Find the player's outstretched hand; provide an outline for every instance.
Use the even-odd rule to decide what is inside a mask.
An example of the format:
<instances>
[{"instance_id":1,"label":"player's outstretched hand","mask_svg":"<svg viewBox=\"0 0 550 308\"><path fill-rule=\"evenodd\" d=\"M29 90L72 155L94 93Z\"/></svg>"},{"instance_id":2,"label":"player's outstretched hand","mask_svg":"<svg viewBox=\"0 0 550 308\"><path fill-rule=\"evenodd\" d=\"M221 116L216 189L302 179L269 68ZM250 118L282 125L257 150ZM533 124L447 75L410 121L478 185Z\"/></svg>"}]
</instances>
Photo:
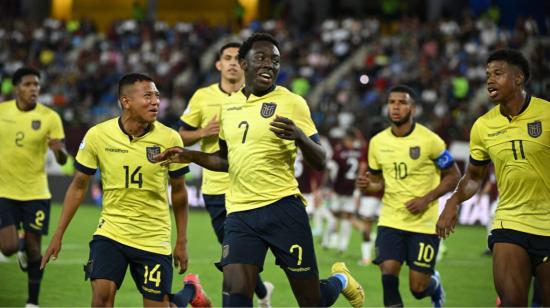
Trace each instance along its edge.
<instances>
[{"instance_id":1,"label":"player's outstretched hand","mask_svg":"<svg viewBox=\"0 0 550 308\"><path fill-rule=\"evenodd\" d=\"M41 262L40 269L44 269L51 258L52 260L56 260L60 251L62 246L61 239L61 238L55 235L54 235L51 240L49 245L42 258Z\"/></svg>"},{"instance_id":2,"label":"player's outstretched hand","mask_svg":"<svg viewBox=\"0 0 550 308\"><path fill-rule=\"evenodd\" d=\"M300 134L304 134L295 124L291 119L277 115L273 121L269 124L271 125L270 130L275 133L276 136L282 139L289 140L296 140L300 138Z\"/></svg>"},{"instance_id":3,"label":"player's outstretched hand","mask_svg":"<svg viewBox=\"0 0 550 308\"><path fill-rule=\"evenodd\" d=\"M171 163L189 163L191 162L188 151L181 147L173 147L167 149L163 152L154 156L153 159L156 162L161 162L161 165L164 166L168 165Z\"/></svg>"},{"instance_id":4,"label":"player's outstretched hand","mask_svg":"<svg viewBox=\"0 0 550 308\"><path fill-rule=\"evenodd\" d=\"M436 225L436 231L439 236L443 238L448 238L454 231L458 218L458 203L451 198L449 198L446 203L444 209L440 215L438 221Z\"/></svg>"},{"instance_id":5,"label":"player's outstretched hand","mask_svg":"<svg viewBox=\"0 0 550 308\"><path fill-rule=\"evenodd\" d=\"M187 269L188 265L188 259L187 248L185 243L176 243L173 253L173 258L174 266L179 269L179 274L183 274Z\"/></svg>"}]
</instances>

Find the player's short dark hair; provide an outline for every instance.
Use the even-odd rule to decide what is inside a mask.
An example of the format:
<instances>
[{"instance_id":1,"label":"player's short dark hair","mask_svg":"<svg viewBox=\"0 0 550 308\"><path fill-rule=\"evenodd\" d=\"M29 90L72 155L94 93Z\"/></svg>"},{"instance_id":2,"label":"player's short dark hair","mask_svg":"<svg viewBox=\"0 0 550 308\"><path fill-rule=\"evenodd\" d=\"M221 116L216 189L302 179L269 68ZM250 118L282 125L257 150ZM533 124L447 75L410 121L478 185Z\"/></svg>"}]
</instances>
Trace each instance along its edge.
<instances>
[{"instance_id":1,"label":"player's short dark hair","mask_svg":"<svg viewBox=\"0 0 550 308\"><path fill-rule=\"evenodd\" d=\"M245 40L241 46L240 46L238 55L239 59L244 59L247 55L250 50L251 49L254 42L262 41L266 41L271 43L276 46L278 50L279 48L279 44L277 40L270 34L266 33L254 33L254 34L250 36L247 40Z\"/></svg>"},{"instance_id":2,"label":"player's short dark hair","mask_svg":"<svg viewBox=\"0 0 550 308\"><path fill-rule=\"evenodd\" d=\"M487 59L487 64L493 61L504 61L520 68L524 75L524 84L527 83L530 77L530 68L529 63L525 56L520 52L516 50L510 49L499 49L491 53Z\"/></svg>"},{"instance_id":3,"label":"player's short dark hair","mask_svg":"<svg viewBox=\"0 0 550 308\"><path fill-rule=\"evenodd\" d=\"M147 75L140 73L130 73L125 75L119 80L118 85L118 97L122 96L122 92L123 88L127 86L132 85L137 82L146 81L154 82L152 78Z\"/></svg>"},{"instance_id":4,"label":"player's short dark hair","mask_svg":"<svg viewBox=\"0 0 550 308\"><path fill-rule=\"evenodd\" d=\"M390 93L397 92L404 93L408 93L410 97L412 102L415 103L417 98L417 95L415 90L408 86L403 84L398 84L400 85L396 85L390 88L388 92L388 97Z\"/></svg>"},{"instance_id":5,"label":"player's short dark hair","mask_svg":"<svg viewBox=\"0 0 550 308\"><path fill-rule=\"evenodd\" d=\"M19 84L22 80L24 76L33 75L37 77L39 80L41 77L39 71L33 68L29 67L22 67L18 69L17 69L13 75L12 80L12 84L15 86Z\"/></svg>"},{"instance_id":6,"label":"player's short dark hair","mask_svg":"<svg viewBox=\"0 0 550 308\"><path fill-rule=\"evenodd\" d=\"M241 44L237 42L229 42L225 44L219 49L218 55L218 59L222 59L221 58L225 49L232 48L240 48L241 46Z\"/></svg>"}]
</instances>

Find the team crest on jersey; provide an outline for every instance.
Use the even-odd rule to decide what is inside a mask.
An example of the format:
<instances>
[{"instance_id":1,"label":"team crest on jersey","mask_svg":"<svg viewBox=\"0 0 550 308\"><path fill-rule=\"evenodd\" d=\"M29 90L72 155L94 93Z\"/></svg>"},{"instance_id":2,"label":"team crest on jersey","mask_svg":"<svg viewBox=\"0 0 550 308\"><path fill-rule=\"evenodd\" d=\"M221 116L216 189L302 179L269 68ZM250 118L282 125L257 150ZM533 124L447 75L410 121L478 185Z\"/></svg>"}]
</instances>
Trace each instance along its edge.
<instances>
[{"instance_id":1,"label":"team crest on jersey","mask_svg":"<svg viewBox=\"0 0 550 308\"><path fill-rule=\"evenodd\" d=\"M153 159L153 157L161 152L159 146L154 146L152 147L146 147L146 156L148 161L152 163L156 163L155 162Z\"/></svg>"},{"instance_id":2,"label":"team crest on jersey","mask_svg":"<svg viewBox=\"0 0 550 308\"><path fill-rule=\"evenodd\" d=\"M262 105L261 112L260 112L262 117L267 118L269 118L274 115L277 106L276 104L272 102L267 102L269 103L263 103Z\"/></svg>"},{"instance_id":3,"label":"team crest on jersey","mask_svg":"<svg viewBox=\"0 0 550 308\"><path fill-rule=\"evenodd\" d=\"M33 130L39 130L41 126L41 121L39 120L34 120L31 122L31 126Z\"/></svg>"},{"instance_id":4,"label":"team crest on jersey","mask_svg":"<svg viewBox=\"0 0 550 308\"><path fill-rule=\"evenodd\" d=\"M528 133L531 137L535 138L539 137L542 133L542 125L541 121L538 120L527 124Z\"/></svg>"},{"instance_id":5,"label":"team crest on jersey","mask_svg":"<svg viewBox=\"0 0 550 308\"><path fill-rule=\"evenodd\" d=\"M420 147L418 146L413 146L415 147L410 147L409 151L410 157L414 160L418 159L420 156Z\"/></svg>"}]
</instances>

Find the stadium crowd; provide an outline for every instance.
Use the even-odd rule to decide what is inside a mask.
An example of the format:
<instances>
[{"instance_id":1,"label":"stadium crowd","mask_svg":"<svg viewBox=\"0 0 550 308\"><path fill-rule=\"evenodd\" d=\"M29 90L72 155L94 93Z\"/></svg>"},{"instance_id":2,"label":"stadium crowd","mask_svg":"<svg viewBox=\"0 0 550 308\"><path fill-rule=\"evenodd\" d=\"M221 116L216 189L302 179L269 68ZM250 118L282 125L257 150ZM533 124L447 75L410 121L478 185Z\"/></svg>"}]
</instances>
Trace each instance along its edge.
<instances>
[{"instance_id":1,"label":"stadium crowd","mask_svg":"<svg viewBox=\"0 0 550 308\"><path fill-rule=\"evenodd\" d=\"M460 20L443 18L436 22L422 22L417 18L407 16L390 22L374 18L358 19L351 18L326 20L304 31L303 27L281 20L254 22L239 32L241 38L258 31L271 32L282 44L284 60L278 83L305 97L358 50L362 47L366 48L359 61L334 82L322 85L321 95L308 99L314 120L322 133L327 134L336 127L345 129L353 125L367 133L370 124L383 117L384 93L391 85L402 83L411 85L420 95L420 121L436 131L445 141L466 140L474 117L490 107L483 95L476 97L476 91L484 88L485 71L484 60L490 50L501 47L526 48L534 64L530 89L533 95L543 95L550 87L547 42L529 40L540 31L532 19L518 19L516 27L510 30L498 27L495 19L488 14L481 18L474 18L468 13ZM125 71L141 71L149 73L156 81L162 96L160 120L171 127L177 126L179 116L196 88L214 81L217 75L208 55L217 52L216 44L231 35L230 28L202 23L180 23L170 26L160 21L121 20L113 22L107 33L100 33L91 20L65 21L47 19L40 25L19 21L5 22L0 31L0 75L1 81L0 98L4 100L13 96L10 76L16 68L24 64L36 67L44 74L41 101L57 110L70 132L67 140L69 152L74 153L80 139L87 128L118 113L115 84Z\"/></svg>"}]
</instances>

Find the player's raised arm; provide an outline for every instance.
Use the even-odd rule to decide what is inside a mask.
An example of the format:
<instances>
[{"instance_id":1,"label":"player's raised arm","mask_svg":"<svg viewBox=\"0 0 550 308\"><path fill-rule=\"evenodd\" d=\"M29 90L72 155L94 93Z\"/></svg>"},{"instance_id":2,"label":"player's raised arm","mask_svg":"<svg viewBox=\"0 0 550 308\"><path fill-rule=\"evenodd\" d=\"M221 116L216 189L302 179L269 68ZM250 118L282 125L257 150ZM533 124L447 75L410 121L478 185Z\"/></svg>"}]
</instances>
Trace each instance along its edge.
<instances>
[{"instance_id":1,"label":"player's raised arm","mask_svg":"<svg viewBox=\"0 0 550 308\"><path fill-rule=\"evenodd\" d=\"M64 203L58 226L42 259L41 264L41 269L45 268L51 257L54 261L60 252L62 244L62 239L65 232L72 219L85 196L91 175L83 173L77 170L71 183L65 195Z\"/></svg>"},{"instance_id":2,"label":"player's raised arm","mask_svg":"<svg viewBox=\"0 0 550 308\"><path fill-rule=\"evenodd\" d=\"M438 220L436 227L437 234L441 237L446 238L453 232L457 222L459 205L473 196L480 188L484 177L488 169L488 165L476 165L469 162L466 172L459 182L456 190L446 202L445 207Z\"/></svg>"}]
</instances>

